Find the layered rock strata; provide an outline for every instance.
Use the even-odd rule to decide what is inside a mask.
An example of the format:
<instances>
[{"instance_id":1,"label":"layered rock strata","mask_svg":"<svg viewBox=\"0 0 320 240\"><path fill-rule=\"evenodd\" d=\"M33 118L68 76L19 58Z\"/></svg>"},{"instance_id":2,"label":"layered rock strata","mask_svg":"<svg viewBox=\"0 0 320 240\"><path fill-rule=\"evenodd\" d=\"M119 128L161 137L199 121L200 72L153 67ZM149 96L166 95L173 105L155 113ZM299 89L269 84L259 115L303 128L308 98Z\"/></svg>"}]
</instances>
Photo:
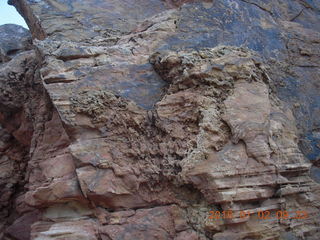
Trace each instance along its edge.
<instances>
[{"instance_id":1,"label":"layered rock strata","mask_svg":"<svg viewBox=\"0 0 320 240\"><path fill-rule=\"evenodd\" d=\"M317 115L317 93L319 29L314 24L318 22L318 2L298 1L265 3L261 1L79 1L36 1L12 0L11 2L26 19L33 37L33 48L29 45L17 46L13 55L3 50L0 74L0 138L1 190L0 239L104 239L108 240L137 239L220 239L319 239L320 205L319 185L316 181L318 172L317 128L318 120L310 118ZM280 211L291 213L304 212L308 215L301 219L276 218L275 214ZM232 218L211 219L211 212L232 211ZM267 219L258 218L262 211L269 212L271 217ZM305 94L311 85L315 86L310 95ZM242 216L242 212L251 212L250 216Z\"/></svg>"}]
</instances>

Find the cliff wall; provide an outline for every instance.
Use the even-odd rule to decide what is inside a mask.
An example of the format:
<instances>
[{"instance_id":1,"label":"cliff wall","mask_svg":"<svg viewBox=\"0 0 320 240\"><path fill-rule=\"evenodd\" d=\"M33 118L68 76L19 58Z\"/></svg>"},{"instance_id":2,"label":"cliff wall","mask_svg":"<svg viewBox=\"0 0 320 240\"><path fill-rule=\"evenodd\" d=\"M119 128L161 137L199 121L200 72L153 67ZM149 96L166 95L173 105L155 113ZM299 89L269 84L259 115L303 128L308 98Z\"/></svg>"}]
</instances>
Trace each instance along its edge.
<instances>
[{"instance_id":1,"label":"cliff wall","mask_svg":"<svg viewBox=\"0 0 320 240\"><path fill-rule=\"evenodd\" d=\"M319 90L320 0L300 0L269 1L251 0L178 1L144 0L73 0L10 0L30 27L30 32L13 25L0 26L0 187L0 238L8 240L97 239L101 240L164 239L186 240L319 239L320 175L320 97Z\"/></svg>"}]
</instances>

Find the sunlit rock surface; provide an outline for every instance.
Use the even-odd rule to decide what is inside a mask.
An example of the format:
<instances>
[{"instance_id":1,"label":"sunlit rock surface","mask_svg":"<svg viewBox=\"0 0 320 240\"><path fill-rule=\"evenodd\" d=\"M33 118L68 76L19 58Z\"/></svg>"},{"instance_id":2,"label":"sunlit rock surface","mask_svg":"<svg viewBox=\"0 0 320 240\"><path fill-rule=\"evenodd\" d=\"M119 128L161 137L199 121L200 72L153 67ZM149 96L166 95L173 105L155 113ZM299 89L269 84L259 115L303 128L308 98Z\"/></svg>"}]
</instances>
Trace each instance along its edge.
<instances>
[{"instance_id":1,"label":"sunlit rock surface","mask_svg":"<svg viewBox=\"0 0 320 240\"><path fill-rule=\"evenodd\" d=\"M160 239L177 240L320 239L320 189L319 185L320 127L319 61L320 27L320 2L301 0L270 1L250 0L181 1L167 0L98 1L76 0L10 0L28 23L32 37L32 44L28 33L13 25L0 27L0 36L12 36L13 40L8 42L8 37L0 39L1 58L0 69L0 239L13 240L94 239L105 240ZM271 215L260 220L262 210ZM217 220L210 211L219 212L221 216ZM227 210L233 214L228 218L222 217ZM288 217L278 217L286 211L290 213ZM18 29L22 36L16 35L14 29Z\"/></svg>"}]
</instances>

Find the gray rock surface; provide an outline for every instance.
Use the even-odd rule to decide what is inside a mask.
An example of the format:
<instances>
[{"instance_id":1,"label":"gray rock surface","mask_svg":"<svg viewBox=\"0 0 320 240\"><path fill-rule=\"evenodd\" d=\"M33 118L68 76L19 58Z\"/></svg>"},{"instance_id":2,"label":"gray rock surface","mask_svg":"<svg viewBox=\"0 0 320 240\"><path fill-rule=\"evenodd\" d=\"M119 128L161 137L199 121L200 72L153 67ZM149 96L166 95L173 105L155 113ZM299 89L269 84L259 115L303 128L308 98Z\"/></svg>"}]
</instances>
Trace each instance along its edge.
<instances>
[{"instance_id":1,"label":"gray rock surface","mask_svg":"<svg viewBox=\"0 0 320 240\"><path fill-rule=\"evenodd\" d=\"M32 44L30 32L26 29L18 25L12 24L6 24L0 26L0 63L3 62L9 61L13 57L19 53L30 49Z\"/></svg>"}]
</instances>

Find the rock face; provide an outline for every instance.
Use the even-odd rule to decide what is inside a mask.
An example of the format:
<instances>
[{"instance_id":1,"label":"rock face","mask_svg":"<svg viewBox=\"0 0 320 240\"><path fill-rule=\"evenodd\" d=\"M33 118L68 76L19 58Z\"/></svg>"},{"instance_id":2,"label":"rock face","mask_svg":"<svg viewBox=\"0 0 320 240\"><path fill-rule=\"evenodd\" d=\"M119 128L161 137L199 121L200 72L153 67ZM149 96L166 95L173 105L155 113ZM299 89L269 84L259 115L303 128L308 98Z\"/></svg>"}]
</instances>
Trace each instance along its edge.
<instances>
[{"instance_id":1,"label":"rock face","mask_svg":"<svg viewBox=\"0 0 320 240\"><path fill-rule=\"evenodd\" d=\"M96 239L108 240L145 239L203 240L252 239L320 239L320 184L319 158L320 100L319 87L320 2L300 0L289 1L229 0L184 1L136 0L128 1L10 0L31 27L32 43L27 31L13 25L0 26L0 36L16 36L12 41L1 37L0 93L0 239L11 240Z\"/></svg>"},{"instance_id":2,"label":"rock face","mask_svg":"<svg viewBox=\"0 0 320 240\"><path fill-rule=\"evenodd\" d=\"M0 35L1 39L0 46L0 63L6 62L12 59L12 57L23 51L30 50L31 48L31 40L29 31L20 26L12 24L6 24L0 26Z\"/></svg>"}]
</instances>

